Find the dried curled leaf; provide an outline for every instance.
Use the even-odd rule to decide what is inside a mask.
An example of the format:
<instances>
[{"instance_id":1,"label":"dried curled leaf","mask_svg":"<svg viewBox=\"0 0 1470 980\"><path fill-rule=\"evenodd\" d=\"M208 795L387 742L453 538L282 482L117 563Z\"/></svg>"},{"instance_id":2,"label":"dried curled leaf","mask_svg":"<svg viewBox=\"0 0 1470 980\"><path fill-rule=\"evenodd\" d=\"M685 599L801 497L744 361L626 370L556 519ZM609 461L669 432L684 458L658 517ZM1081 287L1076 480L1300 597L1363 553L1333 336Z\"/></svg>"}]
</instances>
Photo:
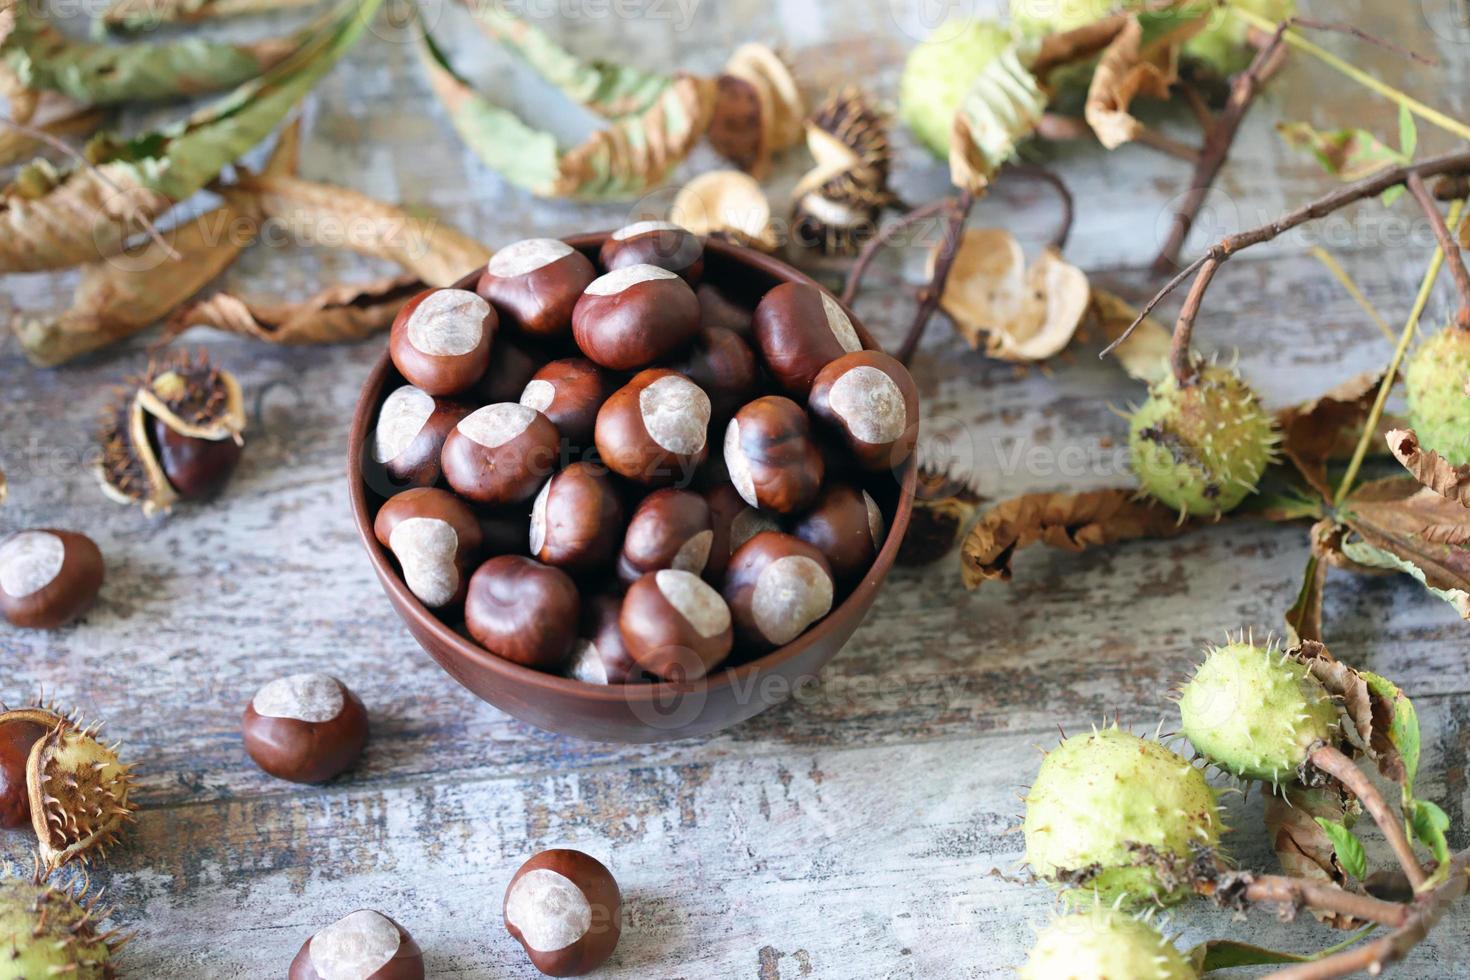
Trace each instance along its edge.
<instances>
[{"instance_id":1,"label":"dried curled leaf","mask_svg":"<svg viewBox=\"0 0 1470 980\"><path fill-rule=\"evenodd\" d=\"M275 344L290 346L349 342L363 339L389 328L401 305L424 288L424 283L413 275L401 275L365 284L335 286L299 302L252 301L229 293L220 293L171 316L166 333L172 338L195 326L205 326Z\"/></svg>"},{"instance_id":2,"label":"dried curled leaf","mask_svg":"<svg viewBox=\"0 0 1470 980\"><path fill-rule=\"evenodd\" d=\"M239 186L253 195L267 216L285 227L295 241L351 250L359 254L391 260L430 286L449 286L490 259L491 250L441 221L415 217L404 210L350 189L283 176L243 177Z\"/></svg>"},{"instance_id":3,"label":"dried curled leaf","mask_svg":"<svg viewBox=\"0 0 1470 980\"><path fill-rule=\"evenodd\" d=\"M1027 363L1043 360L1061 352L1069 344L1088 309L1092 297L1085 273L1063 261L1055 248L1048 248L1029 269L1019 242L1008 232L1001 229L970 229L965 231L941 300L941 307L970 345L998 359ZM933 277L940 249L936 245L929 258L929 275Z\"/></svg>"},{"instance_id":4,"label":"dried curled leaf","mask_svg":"<svg viewBox=\"0 0 1470 980\"><path fill-rule=\"evenodd\" d=\"M1369 685L1361 673L1334 658L1320 641L1307 640L1300 643L1292 650L1293 656L1306 666L1332 697L1339 712L1339 733L1355 753L1374 755L1375 716L1373 698Z\"/></svg>"},{"instance_id":5,"label":"dried curled leaf","mask_svg":"<svg viewBox=\"0 0 1470 980\"><path fill-rule=\"evenodd\" d=\"M1104 147L1113 149L1137 138L1145 128L1129 111L1134 100L1141 96L1167 98L1169 89L1177 79L1180 45L1204 26L1206 17L1181 17L1178 13L1162 12L1134 14L1103 51L1091 81L1084 107L1084 117Z\"/></svg>"},{"instance_id":6,"label":"dried curled leaf","mask_svg":"<svg viewBox=\"0 0 1470 980\"><path fill-rule=\"evenodd\" d=\"M1327 500L1332 499L1333 491L1328 479L1327 466L1330 461L1351 456L1382 382L1382 375L1364 374L1348 380L1322 395L1278 412L1277 424L1282 436L1280 447L1284 456L1311 486Z\"/></svg>"},{"instance_id":7,"label":"dried curled leaf","mask_svg":"<svg viewBox=\"0 0 1470 980\"><path fill-rule=\"evenodd\" d=\"M116 255L143 225L215 178L223 168L261 140L359 38L382 0L349 0L309 31L299 49L271 70L177 124L129 140L95 139L90 149L97 166L60 171L40 163L27 167L0 195L0 272L36 271L74 266Z\"/></svg>"},{"instance_id":8,"label":"dried curled leaf","mask_svg":"<svg viewBox=\"0 0 1470 980\"><path fill-rule=\"evenodd\" d=\"M1335 784L1319 789L1308 789L1298 786L1287 786L1282 795L1267 794L1265 798L1265 819L1272 846L1285 873L1292 876L1351 889L1356 887L1345 873L1331 838L1318 822L1318 818L1350 828L1357 818L1358 805ZM1312 910L1313 915L1325 924L1338 929L1352 928L1361 924L1345 916Z\"/></svg>"},{"instance_id":9,"label":"dried curled leaf","mask_svg":"<svg viewBox=\"0 0 1470 980\"><path fill-rule=\"evenodd\" d=\"M769 201L757 181L747 173L735 169L703 173L680 189L670 207L669 220L698 235L723 237L732 241L767 251L773 251L778 245L772 227Z\"/></svg>"},{"instance_id":10,"label":"dried curled leaf","mask_svg":"<svg viewBox=\"0 0 1470 980\"><path fill-rule=\"evenodd\" d=\"M1120 488L1073 494L1032 494L1006 500L986 512L968 533L961 547L962 574L967 588L973 589L988 581L1011 579L1011 563L1015 552L1037 543L1073 552L1126 540L1174 537L1190 527L1189 523L1180 524L1177 513L1138 496L1136 490Z\"/></svg>"},{"instance_id":11,"label":"dried curled leaf","mask_svg":"<svg viewBox=\"0 0 1470 980\"><path fill-rule=\"evenodd\" d=\"M949 159L952 184L976 194L984 193L994 175L1002 165L1014 156L1017 144L1034 132L1046 109L1047 95L1025 65L1035 53L1028 46L1025 50L1014 43L991 61L977 77L962 100L955 116L951 137Z\"/></svg>"},{"instance_id":12,"label":"dried curled leaf","mask_svg":"<svg viewBox=\"0 0 1470 980\"><path fill-rule=\"evenodd\" d=\"M596 201L626 200L663 184L675 167L681 163L707 128L714 99L714 82L686 75L678 76L640 115L617 117L608 128L593 133L581 144L563 154L552 135L529 126L515 114L490 102L457 74L426 32L419 32L419 51L432 87L461 138L483 162L513 184L541 197Z\"/></svg>"},{"instance_id":13,"label":"dried curled leaf","mask_svg":"<svg viewBox=\"0 0 1470 980\"><path fill-rule=\"evenodd\" d=\"M190 24L213 20L312 6L317 0L114 0L101 16L102 24L109 29L125 31L148 31L164 24Z\"/></svg>"},{"instance_id":14,"label":"dried curled leaf","mask_svg":"<svg viewBox=\"0 0 1470 980\"><path fill-rule=\"evenodd\" d=\"M1399 570L1416 578L1433 593L1451 604L1462 617L1470 620L1470 509L1408 477L1381 480L1363 485L1353 492L1344 505L1343 519L1355 534L1343 542L1343 554L1360 565Z\"/></svg>"},{"instance_id":15,"label":"dried curled leaf","mask_svg":"<svg viewBox=\"0 0 1470 980\"><path fill-rule=\"evenodd\" d=\"M1145 317L1138 325L1128 339L1115 349L1112 355L1130 376L1151 386L1164 378L1169 371L1169 357L1171 342L1171 331L1151 317ZM1091 309L1106 342L1110 344L1118 339L1137 317L1137 310L1117 295L1093 287L1091 294Z\"/></svg>"},{"instance_id":16,"label":"dried curled leaf","mask_svg":"<svg viewBox=\"0 0 1470 980\"><path fill-rule=\"evenodd\" d=\"M1387 434L1387 443L1393 455L1421 484L1444 497L1457 501L1462 506L1470 508L1470 464L1456 466L1432 450L1424 449L1419 443L1416 433L1412 430L1394 429Z\"/></svg>"}]
</instances>

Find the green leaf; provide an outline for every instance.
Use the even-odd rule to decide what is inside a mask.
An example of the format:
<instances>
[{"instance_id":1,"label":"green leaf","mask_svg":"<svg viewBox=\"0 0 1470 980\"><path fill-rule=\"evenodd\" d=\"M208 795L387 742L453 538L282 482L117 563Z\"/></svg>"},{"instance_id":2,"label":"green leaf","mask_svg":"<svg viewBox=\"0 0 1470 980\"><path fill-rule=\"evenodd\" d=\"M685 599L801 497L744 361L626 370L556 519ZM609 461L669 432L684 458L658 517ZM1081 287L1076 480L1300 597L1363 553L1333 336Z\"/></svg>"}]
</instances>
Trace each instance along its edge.
<instances>
[{"instance_id":1,"label":"green leaf","mask_svg":"<svg viewBox=\"0 0 1470 980\"><path fill-rule=\"evenodd\" d=\"M1430 584L1424 568L1419 564L1384 548L1379 548L1359 538L1351 538L1344 541L1343 553L1354 562L1365 566L1399 571L1411 576L1424 585L1427 591L1451 605L1462 618L1470 618L1470 591L1455 586L1441 587Z\"/></svg>"},{"instance_id":2,"label":"green leaf","mask_svg":"<svg viewBox=\"0 0 1470 980\"><path fill-rule=\"evenodd\" d=\"M1387 734L1388 740L1399 754L1404 766L1405 776L1403 791L1406 799L1411 798L1421 754L1421 732L1416 710L1412 702L1397 685L1377 674L1361 670L1360 675L1374 694L1390 702L1393 714Z\"/></svg>"},{"instance_id":3,"label":"green leaf","mask_svg":"<svg viewBox=\"0 0 1470 980\"><path fill-rule=\"evenodd\" d=\"M1336 852L1336 856L1344 871L1355 879L1362 880L1366 875L1366 856L1362 845L1354 833L1341 823L1319 817L1315 820L1332 841Z\"/></svg>"},{"instance_id":4,"label":"green leaf","mask_svg":"<svg viewBox=\"0 0 1470 980\"><path fill-rule=\"evenodd\" d=\"M1029 46L1024 52L1013 43L989 62L976 78L961 101L957 113L957 127L968 139L955 139L950 152L952 179L956 185L974 192L982 192L999 168L1014 156L1018 143L1033 133L1046 109L1048 97L1026 65L1034 53Z\"/></svg>"},{"instance_id":5,"label":"green leaf","mask_svg":"<svg viewBox=\"0 0 1470 980\"><path fill-rule=\"evenodd\" d=\"M1406 106L1401 104L1399 110L1399 129L1400 151L1406 159L1412 159L1417 149L1417 126L1413 115Z\"/></svg>"},{"instance_id":6,"label":"green leaf","mask_svg":"<svg viewBox=\"0 0 1470 980\"><path fill-rule=\"evenodd\" d=\"M1366 130L1349 128L1321 132L1305 122L1284 122L1276 124L1278 132L1290 148L1310 153L1326 171L1346 182L1356 181L1387 167L1401 165L1410 162L1410 155L1390 147Z\"/></svg>"},{"instance_id":7,"label":"green leaf","mask_svg":"<svg viewBox=\"0 0 1470 980\"><path fill-rule=\"evenodd\" d=\"M1380 201L1383 206L1388 207L1392 205L1402 194L1406 192L1406 187L1402 183L1391 187L1384 191L1380 196Z\"/></svg>"},{"instance_id":8,"label":"green leaf","mask_svg":"<svg viewBox=\"0 0 1470 980\"><path fill-rule=\"evenodd\" d=\"M1412 800L1409 807L1409 826L1413 835L1429 849L1443 872L1448 867L1450 856L1449 846L1445 835L1450 826L1450 818L1438 805L1426 800Z\"/></svg>"},{"instance_id":9,"label":"green leaf","mask_svg":"<svg viewBox=\"0 0 1470 980\"><path fill-rule=\"evenodd\" d=\"M1290 964L1310 962L1312 957L1283 951L1279 951L1230 940L1211 940L1192 949L1187 955L1198 973L1249 966Z\"/></svg>"}]
</instances>

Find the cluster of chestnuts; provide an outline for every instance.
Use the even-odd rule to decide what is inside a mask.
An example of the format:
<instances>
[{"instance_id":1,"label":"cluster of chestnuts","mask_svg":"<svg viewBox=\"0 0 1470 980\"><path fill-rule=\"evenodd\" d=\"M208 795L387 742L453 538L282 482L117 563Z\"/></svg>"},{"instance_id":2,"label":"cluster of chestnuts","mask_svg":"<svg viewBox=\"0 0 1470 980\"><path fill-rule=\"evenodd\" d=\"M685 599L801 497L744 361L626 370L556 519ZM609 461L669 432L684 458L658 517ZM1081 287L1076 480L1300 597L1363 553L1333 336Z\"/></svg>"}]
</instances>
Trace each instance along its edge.
<instances>
[{"instance_id":1,"label":"cluster of chestnuts","mask_svg":"<svg viewBox=\"0 0 1470 980\"><path fill-rule=\"evenodd\" d=\"M395 557L407 588L426 606L494 654L527 667L600 684L694 679L790 643L825 615L869 569L886 536L883 511L869 490L892 496L890 475L912 455L918 428L918 393L906 369L886 353L865 349L846 310L826 291L805 283L783 283L755 296L749 283L713 281L702 239L670 223L641 221L611 234L596 259L554 238L520 241L495 254L474 289L436 288L409 300L392 326L389 355L406 383L386 394L368 445L369 484L385 498L373 524L377 541Z\"/></svg>"}]
</instances>

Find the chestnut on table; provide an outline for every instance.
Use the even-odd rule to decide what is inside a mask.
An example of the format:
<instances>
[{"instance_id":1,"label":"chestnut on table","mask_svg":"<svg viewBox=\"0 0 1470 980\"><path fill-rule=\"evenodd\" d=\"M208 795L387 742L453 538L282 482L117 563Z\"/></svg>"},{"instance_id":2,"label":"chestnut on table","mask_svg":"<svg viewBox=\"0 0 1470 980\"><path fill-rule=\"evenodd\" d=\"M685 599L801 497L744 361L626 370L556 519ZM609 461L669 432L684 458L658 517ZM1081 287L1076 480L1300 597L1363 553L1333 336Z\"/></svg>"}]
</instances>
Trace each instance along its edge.
<instances>
[{"instance_id":1,"label":"chestnut on table","mask_svg":"<svg viewBox=\"0 0 1470 980\"><path fill-rule=\"evenodd\" d=\"M391 918L377 911L364 909L352 913L320 930L305 942L290 965L288 980L423 980L425 973L422 951L407 930Z\"/></svg>"},{"instance_id":2,"label":"chestnut on table","mask_svg":"<svg viewBox=\"0 0 1470 980\"><path fill-rule=\"evenodd\" d=\"M19 531L0 542L0 614L15 627L37 629L52 629L71 623L93 606L100 591L105 573L102 555L96 544L86 536L75 532L49 529Z\"/></svg>"},{"instance_id":3,"label":"chestnut on table","mask_svg":"<svg viewBox=\"0 0 1470 980\"><path fill-rule=\"evenodd\" d=\"M322 673L304 673L277 679L263 686L245 708L242 726L245 748L253 760L268 774L296 783L320 783L331 779L355 765L363 750L370 730L367 713L361 701L338 679Z\"/></svg>"},{"instance_id":4,"label":"chestnut on table","mask_svg":"<svg viewBox=\"0 0 1470 980\"><path fill-rule=\"evenodd\" d=\"M620 940L622 928L622 898L615 878L601 862L582 852L569 849L553 849L537 853L519 868L506 890L503 912L506 929L523 947L535 968L552 977L580 977L596 970L610 959Z\"/></svg>"}]
</instances>

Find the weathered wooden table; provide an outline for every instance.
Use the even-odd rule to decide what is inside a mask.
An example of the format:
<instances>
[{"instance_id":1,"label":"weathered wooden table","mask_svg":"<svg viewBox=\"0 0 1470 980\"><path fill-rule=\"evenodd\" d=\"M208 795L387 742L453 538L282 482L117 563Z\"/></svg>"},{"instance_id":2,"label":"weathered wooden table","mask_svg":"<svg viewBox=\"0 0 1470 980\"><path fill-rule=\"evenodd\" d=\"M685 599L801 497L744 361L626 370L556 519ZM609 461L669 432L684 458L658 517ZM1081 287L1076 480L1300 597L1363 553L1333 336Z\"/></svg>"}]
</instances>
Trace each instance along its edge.
<instances>
[{"instance_id":1,"label":"weathered wooden table","mask_svg":"<svg viewBox=\"0 0 1470 980\"><path fill-rule=\"evenodd\" d=\"M204 334L191 338L241 375L252 409L248 453L225 499L154 522L104 501L88 471L93 425L109 382L144 363L142 341L61 371L32 370L10 342L0 352L0 460L13 486L0 528L52 525L88 531L104 548L110 573L100 606L80 625L51 635L0 630L0 697L20 702L41 691L105 720L140 769L138 824L94 876L138 938L126 955L131 976L277 977L312 930L359 906L387 910L414 931L434 977L529 977L535 974L500 925L501 894L514 868L535 849L566 844L594 853L614 869L626 893L627 933L607 977L930 978L1007 976L1054 905L1050 893L989 875L1021 857L1018 795L1056 735L1117 714L1139 731L1174 717L1167 697L1206 644L1228 629L1277 627L1296 590L1308 547L1304 529L1235 523L1175 540L1072 556L1036 550L1020 556L1015 583L966 594L955 561L893 574L870 619L809 695L717 737L645 748L583 743L538 732L473 699L417 649L377 588L351 525L344 486L346 428L359 385L381 344L285 351ZM1403 318L1431 248L1428 229L1405 200L1388 212L1371 202L1234 260L1217 281L1197 336L1203 349L1238 350L1244 370L1275 406L1311 395L1386 361L1389 346L1306 249L1328 246L1391 320ZM400 35L369 37L312 97L303 171L427 210L491 242L619 225L627 210L532 201L489 174L454 138ZM915 363L932 426L949 434L988 497L1129 483L1120 421L1108 408L1141 398L1141 388L1087 347L1027 375L969 352L939 324ZM912 4L885 1L568 3L528 6L577 51L712 72L739 40L775 37L794 51L802 78L817 87L851 77L891 96L904 51L922 31ZM1421 794L1440 802L1456 824L1453 845L1467 845L1470 655L1465 624L1406 577L1364 579L1332 574L1327 633L1337 656L1400 681L1415 698L1426 732ZM1271 128L1280 119L1395 133L1396 110L1319 65L1296 59L1253 112L1190 248L1315 196L1330 180L1281 145ZM1157 283L1144 272L1189 168L1144 149L1074 146L1047 153L1080 202L1069 257L1109 288L1143 299ZM370 705L374 737L357 771L321 789L266 778L243 754L237 727L243 704L266 679L312 668L339 672ZM1310 6L1441 58L1435 70L1332 36L1329 45L1459 117L1470 116L1470 35L1444 0L1389 5L1356 0ZM343 254L256 248L226 278L236 288L293 295L379 270ZM1191 907L1171 914L1185 944L1220 934L1307 952L1337 941L1325 928ZM523 107L543 94L442 0L432 14L481 82ZM1033 252L1050 232L1056 210L1044 186L1003 181L974 220L1013 228ZM1396 976L1470 976L1470 916L1452 915ZM910 314L900 277L915 280L920 249L880 272L858 307L877 332L892 338ZM1272 867L1256 798L1230 797L1235 851L1246 866ZM64 303L66 276L6 278L0 312L47 310ZM942 194L946 175L902 134L898 188L916 202ZM780 171L776 199L804 166L795 153ZM0 838L0 856L24 860L24 837ZM1448 141L1426 125L1421 143L1440 150ZM1442 291L1426 319L1437 323L1449 307ZM276 34L279 24L232 28ZM716 165L701 151L689 170Z\"/></svg>"}]
</instances>

